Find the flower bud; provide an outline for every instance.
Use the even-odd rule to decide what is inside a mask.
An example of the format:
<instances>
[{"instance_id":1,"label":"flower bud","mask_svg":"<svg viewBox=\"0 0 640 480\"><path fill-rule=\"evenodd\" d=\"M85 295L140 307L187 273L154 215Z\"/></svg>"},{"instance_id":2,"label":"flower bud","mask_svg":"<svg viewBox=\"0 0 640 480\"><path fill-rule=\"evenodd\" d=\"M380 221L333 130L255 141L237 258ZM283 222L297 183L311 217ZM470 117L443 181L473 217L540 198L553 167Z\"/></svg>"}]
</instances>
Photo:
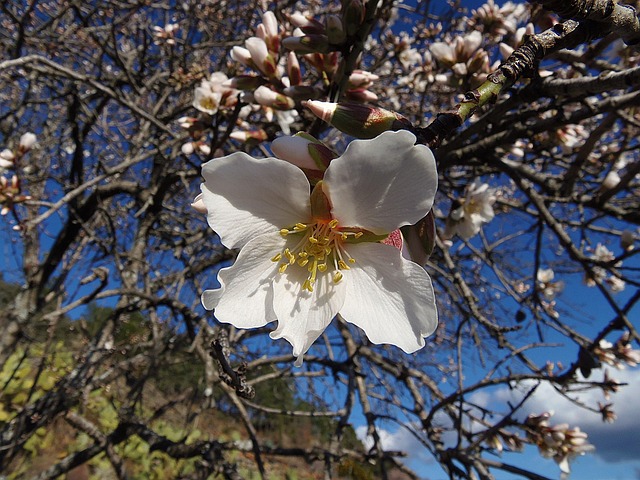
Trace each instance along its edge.
<instances>
[{"instance_id":1,"label":"flower bud","mask_svg":"<svg viewBox=\"0 0 640 480\"><path fill-rule=\"evenodd\" d=\"M614 171L610 171L606 176L603 181L601 186L603 190L610 190L616 187L620 182L620 177L618 173Z\"/></svg>"},{"instance_id":2,"label":"flower bud","mask_svg":"<svg viewBox=\"0 0 640 480\"><path fill-rule=\"evenodd\" d=\"M251 54L248 49L238 46L234 46L230 52L230 56L233 60L246 66L250 68L257 68L252 59Z\"/></svg>"},{"instance_id":3,"label":"flower bud","mask_svg":"<svg viewBox=\"0 0 640 480\"><path fill-rule=\"evenodd\" d=\"M319 169L309 152L308 145L313 141L298 134L293 136L285 136L276 138L271 144L271 149L277 157L301 168L306 169Z\"/></svg>"},{"instance_id":4,"label":"flower bud","mask_svg":"<svg viewBox=\"0 0 640 480\"><path fill-rule=\"evenodd\" d=\"M328 15L326 21L327 26L326 31L329 43L335 45L340 45L344 43L346 39L346 34L343 27L342 19L337 15Z\"/></svg>"},{"instance_id":5,"label":"flower bud","mask_svg":"<svg viewBox=\"0 0 640 480\"><path fill-rule=\"evenodd\" d=\"M263 77L254 75L239 75L232 78L222 83L223 87L233 88L241 90L247 90L252 91L267 82L265 80Z\"/></svg>"},{"instance_id":6,"label":"flower bud","mask_svg":"<svg viewBox=\"0 0 640 480\"><path fill-rule=\"evenodd\" d=\"M8 149L4 149L0 154L0 174L3 170L14 167L14 163L13 161L15 157L12 151Z\"/></svg>"},{"instance_id":7,"label":"flower bud","mask_svg":"<svg viewBox=\"0 0 640 480\"><path fill-rule=\"evenodd\" d=\"M330 163L337 155L322 143L310 135L303 132L301 132L293 136L285 136L277 138L272 142L271 147L274 154L279 158L287 161L305 170L315 170L320 172L324 172Z\"/></svg>"},{"instance_id":8,"label":"flower bud","mask_svg":"<svg viewBox=\"0 0 640 480\"><path fill-rule=\"evenodd\" d=\"M353 89L347 91L345 95L349 100L360 102L374 102L378 100L378 98L376 94L368 90L364 89Z\"/></svg>"},{"instance_id":9,"label":"flower bud","mask_svg":"<svg viewBox=\"0 0 640 480\"><path fill-rule=\"evenodd\" d=\"M348 84L348 89L369 88L373 83L373 82L379 79L379 76L371 73L367 71L359 70L354 70L349 77Z\"/></svg>"},{"instance_id":10,"label":"flower bud","mask_svg":"<svg viewBox=\"0 0 640 480\"><path fill-rule=\"evenodd\" d=\"M315 101L303 102L315 115L344 133L362 139L371 139L385 131L411 128L411 123L399 114L383 109L356 103L335 103Z\"/></svg>"},{"instance_id":11,"label":"flower bud","mask_svg":"<svg viewBox=\"0 0 640 480\"><path fill-rule=\"evenodd\" d=\"M344 5L343 18L346 32L348 36L353 36L364 22L365 18L365 7L362 0L347 0Z\"/></svg>"},{"instance_id":12,"label":"flower bud","mask_svg":"<svg viewBox=\"0 0 640 480\"><path fill-rule=\"evenodd\" d=\"M284 47L295 52L304 53L326 53L331 52L332 48L326 35L316 34L313 34L300 37L288 37L283 39L282 43Z\"/></svg>"},{"instance_id":13,"label":"flower bud","mask_svg":"<svg viewBox=\"0 0 640 480\"><path fill-rule=\"evenodd\" d=\"M18 148L20 153L25 153L31 149L35 145L37 138L34 133L29 132L24 134L20 137L19 146Z\"/></svg>"},{"instance_id":14,"label":"flower bud","mask_svg":"<svg viewBox=\"0 0 640 480\"><path fill-rule=\"evenodd\" d=\"M291 24L295 27L299 28L306 34L320 34L325 33L325 28L323 24L312 18L297 12L289 16L289 20Z\"/></svg>"},{"instance_id":15,"label":"flower bud","mask_svg":"<svg viewBox=\"0 0 640 480\"><path fill-rule=\"evenodd\" d=\"M256 129L258 130L240 131L235 131L230 134L230 138L234 139L239 141L246 142L253 140L260 142L267 140L268 136L266 132L262 129Z\"/></svg>"},{"instance_id":16,"label":"flower bud","mask_svg":"<svg viewBox=\"0 0 640 480\"><path fill-rule=\"evenodd\" d=\"M276 63L274 57L269 52L266 42L262 39L258 37L251 37L245 41L245 45L251 56L253 62L261 72L268 76L272 76L276 73L277 69Z\"/></svg>"},{"instance_id":17,"label":"flower bud","mask_svg":"<svg viewBox=\"0 0 640 480\"><path fill-rule=\"evenodd\" d=\"M200 213L207 214L208 212L205 204L203 199L203 195L204 194L200 193L195 198L191 206L193 208L198 212Z\"/></svg>"},{"instance_id":18,"label":"flower bud","mask_svg":"<svg viewBox=\"0 0 640 480\"><path fill-rule=\"evenodd\" d=\"M300 101L302 100L315 99L317 98L323 93L316 88L311 86L305 85L298 85L283 89L283 91L286 95L294 99Z\"/></svg>"},{"instance_id":19,"label":"flower bud","mask_svg":"<svg viewBox=\"0 0 640 480\"><path fill-rule=\"evenodd\" d=\"M254 95L255 101L261 105L280 110L289 110L294 108L295 104L294 100L287 96L274 91L266 86L260 86L255 90Z\"/></svg>"},{"instance_id":20,"label":"flower bud","mask_svg":"<svg viewBox=\"0 0 640 480\"><path fill-rule=\"evenodd\" d=\"M277 54L279 51L279 47L280 39L278 29L278 23L276 18L273 12L268 11L262 14L262 25L264 33L264 39L269 51Z\"/></svg>"},{"instance_id":21,"label":"flower bud","mask_svg":"<svg viewBox=\"0 0 640 480\"><path fill-rule=\"evenodd\" d=\"M189 155L193 154L195 149L194 148L193 142L187 142L181 146L181 150L184 155Z\"/></svg>"},{"instance_id":22,"label":"flower bud","mask_svg":"<svg viewBox=\"0 0 640 480\"><path fill-rule=\"evenodd\" d=\"M287 72L291 86L295 86L299 85L302 81L301 71L298 59L294 52L289 52L287 58Z\"/></svg>"}]
</instances>

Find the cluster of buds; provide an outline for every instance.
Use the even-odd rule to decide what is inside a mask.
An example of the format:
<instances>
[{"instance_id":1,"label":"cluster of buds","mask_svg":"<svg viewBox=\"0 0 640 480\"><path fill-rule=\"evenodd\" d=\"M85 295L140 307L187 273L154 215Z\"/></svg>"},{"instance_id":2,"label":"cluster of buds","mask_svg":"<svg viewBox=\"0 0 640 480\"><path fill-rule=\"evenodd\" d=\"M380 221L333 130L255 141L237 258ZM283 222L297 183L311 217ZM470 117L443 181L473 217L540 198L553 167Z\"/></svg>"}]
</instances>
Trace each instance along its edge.
<instances>
[{"instance_id":1,"label":"cluster of buds","mask_svg":"<svg viewBox=\"0 0 640 480\"><path fill-rule=\"evenodd\" d=\"M29 132L22 135L19 140L18 146L12 150L13 149L6 148L0 152L0 173L10 169L15 169L21 157L22 157L33 148L37 141L37 136L33 133Z\"/></svg>"},{"instance_id":2,"label":"cluster of buds","mask_svg":"<svg viewBox=\"0 0 640 480\"><path fill-rule=\"evenodd\" d=\"M488 184L482 184L474 182L467 186L465 197L456 199L447 218L445 229L443 235L444 239L450 239L457 235L466 240L471 238L480 232L482 224L490 222L494 217L493 205L496 200L495 190L490 188Z\"/></svg>"},{"instance_id":3,"label":"cluster of buds","mask_svg":"<svg viewBox=\"0 0 640 480\"><path fill-rule=\"evenodd\" d=\"M158 26L154 26L153 29L154 45L167 45L172 46L176 44L175 33L178 31L179 25L175 23L171 23L164 26L165 27Z\"/></svg>"},{"instance_id":4,"label":"cluster of buds","mask_svg":"<svg viewBox=\"0 0 640 480\"><path fill-rule=\"evenodd\" d=\"M22 135L19 140L18 145L12 149L6 148L0 152L0 175L11 169L18 173L21 159L34 147L37 141L37 136L33 133L29 132ZM31 197L22 193L20 178L15 174L9 179L3 175L0 176L0 215L4 216L13 210L15 205L31 199ZM27 167L22 170L26 171Z\"/></svg>"},{"instance_id":5,"label":"cluster of buds","mask_svg":"<svg viewBox=\"0 0 640 480\"><path fill-rule=\"evenodd\" d=\"M630 338L630 334L627 330L614 344L602 338L593 350L594 355L603 363L610 365L618 369L624 369L626 365L634 367L640 363L640 350L634 350L631 345Z\"/></svg>"},{"instance_id":6,"label":"cluster of buds","mask_svg":"<svg viewBox=\"0 0 640 480\"><path fill-rule=\"evenodd\" d=\"M626 285L625 281L618 277L613 269L611 275L608 275L607 268L600 266L593 266L585 278L585 282L587 286L592 287L601 282L606 283L611 289L615 293L623 291ZM613 264L612 267L618 267L622 265L622 262L615 262L616 256L607 247L599 243L598 243L591 256L591 259L599 263Z\"/></svg>"},{"instance_id":7,"label":"cluster of buds","mask_svg":"<svg viewBox=\"0 0 640 480\"><path fill-rule=\"evenodd\" d=\"M324 24L312 18L299 13L292 14L288 19L295 28L292 36L283 39L283 45L291 51L290 55L296 53L302 55L305 60L318 71L319 75L327 82L334 80L339 71L339 58L338 51L343 51L343 45L356 35L364 23L366 11L363 2L359 0L352 0L343 3L343 7L341 15L332 14L327 16ZM378 77L368 72L356 70L350 74L344 95L347 100L363 102L369 102L377 100L377 95L368 89ZM306 96L314 100L317 96ZM295 97L295 92L291 94Z\"/></svg>"},{"instance_id":8,"label":"cluster of buds","mask_svg":"<svg viewBox=\"0 0 640 480\"><path fill-rule=\"evenodd\" d=\"M511 2L507 2L502 6L497 5L493 0L488 0L488 2L482 5L477 9L472 11L472 16L468 22L469 26L475 29L479 29L495 38L499 39L507 35L515 33L518 24L527 14L527 7L523 4L515 4Z\"/></svg>"},{"instance_id":9,"label":"cluster of buds","mask_svg":"<svg viewBox=\"0 0 640 480\"><path fill-rule=\"evenodd\" d=\"M447 74L438 74L435 78L437 82L457 86L464 80L468 80L472 86L476 86L480 84L484 81L491 70L488 54L485 50L481 48L482 40L482 34L478 31L474 31L463 36L458 36L443 42L434 42L430 48L431 53L436 60L443 66L449 68L451 72Z\"/></svg>"},{"instance_id":10,"label":"cluster of buds","mask_svg":"<svg viewBox=\"0 0 640 480\"><path fill-rule=\"evenodd\" d=\"M485 442L489 448L500 454L504 451L505 447L512 452L522 451L524 444L523 440L516 434L501 430L492 434L486 438Z\"/></svg>"},{"instance_id":11,"label":"cluster of buds","mask_svg":"<svg viewBox=\"0 0 640 480\"><path fill-rule=\"evenodd\" d=\"M553 412L545 412L539 415L532 414L525 420L526 433L528 441L536 445L541 455L546 458L552 458L558 465L564 476L570 474L570 469L569 462L574 458L585 454L594 450L594 446L588 443L587 438L587 434L576 427L570 429L568 424L560 424L553 426L549 426L549 419L553 414Z\"/></svg>"},{"instance_id":12,"label":"cluster of buds","mask_svg":"<svg viewBox=\"0 0 640 480\"><path fill-rule=\"evenodd\" d=\"M3 216L8 214L14 207L17 204L30 200L30 196L21 194L21 189L20 182L17 176L13 175L9 181L5 176L0 176L0 206L2 206L0 213Z\"/></svg>"},{"instance_id":13,"label":"cluster of buds","mask_svg":"<svg viewBox=\"0 0 640 480\"><path fill-rule=\"evenodd\" d=\"M324 24L314 19L299 13L295 13L290 16L290 22L299 29L299 32L294 32L294 36L283 40L285 47L293 51L305 54L316 53L322 54L340 50L347 41L357 36L365 22L366 14L366 9L362 0L344 0L340 15L332 14L328 15Z\"/></svg>"}]
</instances>

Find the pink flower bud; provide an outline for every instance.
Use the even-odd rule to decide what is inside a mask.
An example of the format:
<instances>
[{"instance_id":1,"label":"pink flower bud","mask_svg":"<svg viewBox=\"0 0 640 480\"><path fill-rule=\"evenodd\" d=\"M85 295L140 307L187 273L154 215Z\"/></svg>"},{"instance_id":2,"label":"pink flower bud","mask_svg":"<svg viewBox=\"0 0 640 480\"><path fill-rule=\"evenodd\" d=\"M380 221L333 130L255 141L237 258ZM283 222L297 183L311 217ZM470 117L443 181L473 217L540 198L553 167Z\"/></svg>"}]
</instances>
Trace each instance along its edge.
<instances>
[{"instance_id":1,"label":"pink flower bud","mask_svg":"<svg viewBox=\"0 0 640 480\"><path fill-rule=\"evenodd\" d=\"M340 45L344 43L346 39L346 34L343 27L342 19L337 15L328 15L326 21L327 26L326 31L329 43L335 45Z\"/></svg>"},{"instance_id":2,"label":"pink flower bud","mask_svg":"<svg viewBox=\"0 0 640 480\"><path fill-rule=\"evenodd\" d=\"M315 99L319 97L322 92L316 88L311 86L303 85L291 86L293 87L286 88L282 91L287 95L295 100L302 100Z\"/></svg>"},{"instance_id":3,"label":"pink flower bud","mask_svg":"<svg viewBox=\"0 0 640 480\"><path fill-rule=\"evenodd\" d=\"M298 59L294 52L289 52L287 58L287 66L288 74L291 86L299 85L302 81L301 71Z\"/></svg>"},{"instance_id":4,"label":"pink flower bud","mask_svg":"<svg viewBox=\"0 0 640 480\"><path fill-rule=\"evenodd\" d=\"M289 16L289 20L291 24L295 27L299 28L306 34L320 34L325 33L325 28L323 24L316 20L310 17L304 15L298 12L297 12Z\"/></svg>"},{"instance_id":5,"label":"pink flower bud","mask_svg":"<svg viewBox=\"0 0 640 480\"><path fill-rule=\"evenodd\" d=\"M277 157L301 168L319 170L318 166L310 154L308 147L314 141L303 136L295 135L293 136L284 136L276 138L271 144L271 149Z\"/></svg>"},{"instance_id":6,"label":"pink flower bud","mask_svg":"<svg viewBox=\"0 0 640 480\"><path fill-rule=\"evenodd\" d=\"M257 68L253 61L251 54L248 49L238 46L234 46L230 52L230 56L233 60L246 66L252 68Z\"/></svg>"},{"instance_id":7,"label":"pink flower bud","mask_svg":"<svg viewBox=\"0 0 640 480\"><path fill-rule=\"evenodd\" d=\"M357 138L371 139L377 136L384 131L406 129L411 127L411 123L399 114L383 109L356 103L335 103L315 101L302 102L308 108L317 116L341 131Z\"/></svg>"},{"instance_id":8,"label":"pink flower bud","mask_svg":"<svg viewBox=\"0 0 640 480\"><path fill-rule=\"evenodd\" d=\"M291 110L295 105L294 100L284 95L274 91L266 86L260 86L255 90L254 95L255 101L261 105L274 108L280 110Z\"/></svg>"},{"instance_id":9,"label":"pink flower bud","mask_svg":"<svg viewBox=\"0 0 640 480\"><path fill-rule=\"evenodd\" d=\"M262 129L255 129L257 130L241 131L235 131L230 134L230 138L238 141L247 142L251 140L256 140L259 142L265 141L268 137L267 133Z\"/></svg>"},{"instance_id":10,"label":"pink flower bud","mask_svg":"<svg viewBox=\"0 0 640 480\"><path fill-rule=\"evenodd\" d=\"M354 89L346 91L346 96L349 100L361 102L374 102L379 99L376 94L368 90L364 89Z\"/></svg>"},{"instance_id":11,"label":"pink flower bud","mask_svg":"<svg viewBox=\"0 0 640 480\"><path fill-rule=\"evenodd\" d=\"M332 48L326 35L316 34L308 35L300 37L288 37L283 39L282 43L284 47L290 50L301 53L326 53L331 52Z\"/></svg>"},{"instance_id":12,"label":"pink flower bud","mask_svg":"<svg viewBox=\"0 0 640 480\"><path fill-rule=\"evenodd\" d=\"M258 37L251 37L245 41L245 45L251 56L253 62L261 72L268 76L273 76L277 70L276 63L273 57L269 52L267 45L264 40Z\"/></svg>"}]
</instances>

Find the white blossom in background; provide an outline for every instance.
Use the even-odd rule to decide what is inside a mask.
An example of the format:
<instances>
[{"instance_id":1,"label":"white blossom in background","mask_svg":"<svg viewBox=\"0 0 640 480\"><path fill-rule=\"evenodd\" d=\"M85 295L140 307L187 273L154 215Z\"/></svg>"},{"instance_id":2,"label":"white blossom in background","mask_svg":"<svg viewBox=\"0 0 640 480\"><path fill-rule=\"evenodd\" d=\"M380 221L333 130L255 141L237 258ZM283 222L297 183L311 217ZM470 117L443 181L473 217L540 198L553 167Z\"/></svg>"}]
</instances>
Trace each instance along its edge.
<instances>
[{"instance_id":1,"label":"white blossom in background","mask_svg":"<svg viewBox=\"0 0 640 480\"><path fill-rule=\"evenodd\" d=\"M628 366L634 367L640 364L640 350L634 350L631 345L629 332L627 331L613 344L605 339L601 339L593 351L594 355L602 362L621 370Z\"/></svg>"},{"instance_id":2,"label":"white blossom in background","mask_svg":"<svg viewBox=\"0 0 640 480\"><path fill-rule=\"evenodd\" d=\"M616 293L623 291L626 285L625 281L614 274L609 275L606 268L599 266L595 266L591 268L591 272L585 277L585 282L587 286L592 287L601 282L608 284L612 291ZM616 257L613 252L604 245L599 242L590 257L597 262L609 263L614 261ZM619 267L623 264L621 261L614 263L613 267Z\"/></svg>"},{"instance_id":3,"label":"white blossom in background","mask_svg":"<svg viewBox=\"0 0 640 480\"><path fill-rule=\"evenodd\" d=\"M548 419L554 415L552 411L538 415L530 414L525 423L528 428L527 433L528 440L536 445L541 455L546 458L552 458L558 465L562 473L561 478L566 478L570 473L570 462L575 458L592 451L596 448L587 441L587 434L581 431L579 427L574 427L570 429L568 424L561 424L550 426Z\"/></svg>"},{"instance_id":4,"label":"white blossom in background","mask_svg":"<svg viewBox=\"0 0 640 480\"><path fill-rule=\"evenodd\" d=\"M537 277L538 287L539 291L549 300L553 299L556 295L562 291L564 287L564 282L558 281L554 282L555 273L554 273L553 269L539 269L537 273Z\"/></svg>"},{"instance_id":5,"label":"white blossom in background","mask_svg":"<svg viewBox=\"0 0 640 480\"><path fill-rule=\"evenodd\" d=\"M209 79L204 79L199 86L195 88L193 106L198 110L214 116L222 105L228 107L236 104L238 91L236 89L228 87L222 84L228 81L228 77L222 72L213 72Z\"/></svg>"},{"instance_id":6,"label":"white blossom in background","mask_svg":"<svg viewBox=\"0 0 640 480\"><path fill-rule=\"evenodd\" d=\"M153 28L154 44L159 45L165 44L168 45L175 45L176 42L175 37L175 33L178 31L179 25L175 23L171 23L164 26L165 27L158 26L154 26Z\"/></svg>"},{"instance_id":7,"label":"white blossom in background","mask_svg":"<svg viewBox=\"0 0 640 480\"><path fill-rule=\"evenodd\" d=\"M445 228L444 237L449 239L456 235L467 240L478 234L481 228L482 224L490 222L494 217L493 205L496 201L495 190L490 188L486 183L481 184L474 182L467 187L465 198L459 200L460 205L453 209L450 213Z\"/></svg>"},{"instance_id":8,"label":"white blossom in background","mask_svg":"<svg viewBox=\"0 0 640 480\"><path fill-rule=\"evenodd\" d=\"M37 136L33 133L27 132L20 137L19 144L18 148L19 152L24 153L28 152L36 144L37 140Z\"/></svg>"},{"instance_id":9,"label":"white blossom in background","mask_svg":"<svg viewBox=\"0 0 640 480\"><path fill-rule=\"evenodd\" d=\"M601 186L602 190L610 190L614 188L619 184L621 179L619 175L616 171L612 170L605 176L602 182Z\"/></svg>"},{"instance_id":10,"label":"white blossom in background","mask_svg":"<svg viewBox=\"0 0 640 480\"><path fill-rule=\"evenodd\" d=\"M0 154L0 174L8 169L13 168L15 156L13 152L9 149L4 149Z\"/></svg>"},{"instance_id":11,"label":"white blossom in background","mask_svg":"<svg viewBox=\"0 0 640 480\"><path fill-rule=\"evenodd\" d=\"M199 209L204 202L209 224L227 248L241 248L235 265L221 270L218 276L221 288L203 292L202 301L207 310L214 309L217 320L242 328L257 328L277 320L278 324L270 337L287 339L300 366L305 353L338 313L347 321L361 327L371 342L392 344L409 353L424 347L424 339L437 327L437 313L431 280L423 268L403 258L399 249L379 242L400 226L414 223L423 218L432 206L437 185L437 174L433 155L427 147L414 144L415 138L409 131L386 132L371 140L354 140L342 155L332 162L310 196L310 185L302 170L288 162L276 158L256 159L240 152L206 163L203 167L202 195L194 202Z\"/></svg>"},{"instance_id":12,"label":"white blossom in background","mask_svg":"<svg viewBox=\"0 0 640 480\"><path fill-rule=\"evenodd\" d=\"M481 47L482 41L482 34L477 30L469 33L463 36L458 36L451 40L443 42L434 42L430 47L431 54L443 66L450 68L451 72L446 74L440 74L435 76L436 81L440 83L451 83L452 80L451 71L456 77L470 77L478 84L485 80L488 73L490 73L490 67L488 53Z\"/></svg>"}]
</instances>

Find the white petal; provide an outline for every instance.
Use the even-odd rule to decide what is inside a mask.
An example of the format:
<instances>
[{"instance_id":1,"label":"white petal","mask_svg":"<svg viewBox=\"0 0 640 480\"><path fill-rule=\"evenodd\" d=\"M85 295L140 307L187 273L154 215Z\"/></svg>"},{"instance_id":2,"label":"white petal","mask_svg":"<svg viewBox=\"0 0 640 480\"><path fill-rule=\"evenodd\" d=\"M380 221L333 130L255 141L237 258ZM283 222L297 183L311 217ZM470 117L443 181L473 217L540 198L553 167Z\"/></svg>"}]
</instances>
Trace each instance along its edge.
<instances>
[{"instance_id":1,"label":"white petal","mask_svg":"<svg viewBox=\"0 0 640 480\"><path fill-rule=\"evenodd\" d=\"M441 42L435 42L429 47L433 56L438 60L449 64L453 63L454 59L454 53L453 49L449 44Z\"/></svg>"},{"instance_id":2,"label":"white petal","mask_svg":"<svg viewBox=\"0 0 640 480\"><path fill-rule=\"evenodd\" d=\"M344 154L332 162L325 173L325 190L333 207L332 213L342 226L360 227L378 234L388 233L404 225L413 224L425 216L432 206L437 186L437 174L434 156L428 147L421 145L414 146L415 136L407 131L385 132L371 140L354 140L347 148Z\"/></svg>"},{"instance_id":3,"label":"white petal","mask_svg":"<svg viewBox=\"0 0 640 480\"><path fill-rule=\"evenodd\" d=\"M438 318L433 289L430 278L424 269L401 256L401 252L392 246L378 243L363 243L349 246L348 251L356 261L344 275L347 282L347 294L340 314L347 321L363 329L370 341L376 344L384 343L396 345L407 353L412 353L425 345L424 338L434 332L438 323Z\"/></svg>"},{"instance_id":4,"label":"white petal","mask_svg":"<svg viewBox=\"0 0 640 480\"><path fill-rule=\"evenodd\" d=\"M274 307L278 320L278 328L270 334L273 339L284 338L293 345L293 355L298 357L304 354L322 333L343 305L345 297L346 286L344 280L337 284L333 283L331 273L319 274L313 293L301 289L308 275L307 269L292 264L285 273L277 276L273 286Z\"/></svg>"},{"instance_id":5,"label":"white petal","mask_svg":"<svg viewBox=\"0 0 640 480\"><path fill-rule=\"evenodd\" d=\"M309 183L301 170L285 161L273 158L255 159L242 152L237 152L228 156L211 160L203 165L202 172L205 182L202 186L203 199L207 208L209 225L220 237L223 244L229 248L240 248L252 238L263 233L306 222L310 219L309 192Z\"/></svg>"},{"instance_id":6,"label":"white petal","mask_svg":"<svg viewBox=\"0 0 640 480\"><path fill-rule=\"evenodd\" d=\"M263 326L277 318L273 308L273 294L272 283L274 278L278 273L278 265L270 259L282 250L286 242L279 234L265 234L253 239L240 252L235 262L231 267L220 270L218 278L222 288L214 290L206 290L202 295L203 306L208 310L215 309L215 316L220 322L232 324L238 328L255 328Z\"/></svg>"}]
</instances>

